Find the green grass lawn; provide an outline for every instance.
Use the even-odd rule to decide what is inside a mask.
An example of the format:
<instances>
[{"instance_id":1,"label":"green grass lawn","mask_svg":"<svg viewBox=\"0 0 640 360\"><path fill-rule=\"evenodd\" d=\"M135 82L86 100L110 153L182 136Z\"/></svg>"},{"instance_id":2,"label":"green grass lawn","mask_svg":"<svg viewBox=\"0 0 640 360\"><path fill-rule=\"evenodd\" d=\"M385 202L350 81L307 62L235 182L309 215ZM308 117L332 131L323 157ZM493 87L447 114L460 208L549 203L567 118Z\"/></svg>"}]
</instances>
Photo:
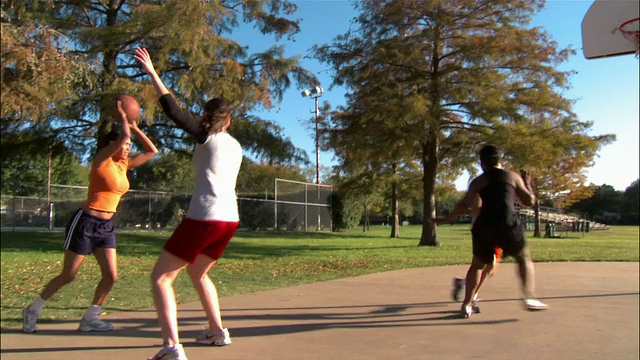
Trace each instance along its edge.
<instances>
[{"instance_id":1,"label":"green grass lawn","mask_svg":"<svg viewBox=\"0 0 640 360\"><path fill-rule=\"evenodd\" d=\"M421 226L406 226L401 228L401 239L389 239L390 229L375 225L367 234L358 229L342 233L260 232L239 232L229 245L218 265L210 272L221 296L225 296L398 269L461 264L467 264L471 257L471 242L469 225L447 225L438 228L440 247L418 247ZM63 257L62 246L64 234L60 232L1 232L1 327L18 326L21 322L21 310L37 296L47 282L61 271ZM150 272L170 232L124 232L118 232L119 279L103 309L107 312L122 311L153 307L150 282ZM585 233L562 233L568 237L559 239L528 238L532 254L535 262L565 261L639 261L639 226L621 226L605 231ZM62 289L48 303L42 313L41 321L80 319L91 300L100 274L95 258L91 257L86 260L75 281ZM197 295L192 288L187 275L183 272L175 283L179 302L197 301Z\"/></svg>"}]
</instances>

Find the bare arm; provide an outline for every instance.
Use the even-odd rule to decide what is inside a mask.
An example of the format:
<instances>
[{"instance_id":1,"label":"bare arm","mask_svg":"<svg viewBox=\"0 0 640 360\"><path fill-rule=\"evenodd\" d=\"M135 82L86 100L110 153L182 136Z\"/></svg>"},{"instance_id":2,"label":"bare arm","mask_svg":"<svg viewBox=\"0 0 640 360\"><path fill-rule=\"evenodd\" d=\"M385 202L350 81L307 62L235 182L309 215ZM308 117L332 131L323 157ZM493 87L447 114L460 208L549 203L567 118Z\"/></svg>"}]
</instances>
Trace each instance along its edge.
<instances>
[{"instance_id":1,"label":"bare arm","mask_svg":"<svg viewBox=\"0 0 640 360\"><path fill-rule=\"evenodd\" d=\"M520 177L515 172L513 175L515 182L515 188L516 194L520 200L523 205L528 206L533 206L536 199L535 195L532 190L531 186L530 173L525 170L520 170Z\"/></svg>"},{"instance_id":2,"label":"bare arm","mask_svg":"<svg viewBox=\"0 0 640 360\"><path fill-rule=\"evenodd\" d=\"M443 224L450 223L456 219L460 215L467 211L477 200L479 197L479 191L484 187L486 180L481 176L472 181L470 185L468 190L464 196L455 206L452 212L446 217L441 219L439 218L432 219L432 222L436 224Z\"/></svg>"},{"instance_id":3,"label":"bare arm","mask_svg":"<svg viewBox=\"0 0 640 360\"><path fill-rule=\"evenodd\" d=\"M199 122L194 119L190 114L179 107L166 87L161 80L154 67L147 49L143 48L137 48L134 57L142 66L151 78L157 93L160 99L160 103L165 114L181 128L196 138L199 143L204 143L209 135L207 131L201 127Z\"/></svg>"},{"instance_id":4,"label":"bare arm","mask_svg":"<svg viewBox=\"0 0 640 360\"><path fill-rule=\"evenodd\" d=\"M144 150L145 151L129 159L128 166L129 169L134 168L146 162L155 156L158 152L158 150L150 139L140 130L134 121L131 125L131 130L135 136L138 141L143 145Z\"/></svg>"},{"instance_id":5,"label":"bare arm","mask_svg":"<svg viewBox=\"0 0 640 360\"><path fill-rule=\"evenodd\" d=\"M471 216L472 218L476 218L480 215L482 202L481 197L477 193L470 207Z\"/></svg>"},{"instance_id":6,"label":"bare arm","mask_svg":"<svg viewBox=\"0 0 640 360\"><path fill-rule=\"evenodd\" d=\"M116 120L121 123L121 130L119 136L113 141L106 146L98 152L94 158L93 163L94 166L99 166L105 161L111 157L118 152L125 143L129 140L131 136L131 132L128 119L122 107L122 103L119 99L117 102L117 107L120 118Z\"/></svg>"},{"instance_id":7,"label":"bare arm","mask_svg":"<svg viewBox=\"0 0 640 360\"><path fill-rule=\"evenodd\" d=\"M156 71L152 62L149 54L146 48L136 48L134 58L140 63L147 73L151 78L157 93L159 97L164 95L169 94L169 91L163 83Z\"/></svg>"}]
</instances>

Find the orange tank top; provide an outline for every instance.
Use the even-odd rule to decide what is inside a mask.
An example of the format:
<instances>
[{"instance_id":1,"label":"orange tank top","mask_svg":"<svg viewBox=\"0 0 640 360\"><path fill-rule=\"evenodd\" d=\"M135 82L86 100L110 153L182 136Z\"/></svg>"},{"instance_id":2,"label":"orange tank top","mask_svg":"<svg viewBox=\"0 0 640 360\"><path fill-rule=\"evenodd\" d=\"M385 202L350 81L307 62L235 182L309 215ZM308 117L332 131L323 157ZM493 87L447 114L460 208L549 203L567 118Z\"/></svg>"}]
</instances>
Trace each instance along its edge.
<instances>
[{"instance_id":1,"label":"orange tank top","mask_svg":"<svg viewBox=\"0 0 640 360\"><path fill-rule=\"evenodd\" d=\"M129 182L127 176L128 159L123 159L115 163L113 158L109 158L100 166L92 166L90 174L90 181L88 189L88 195L86 203L87 207L94 210L106 212L116 212L117 207L121 198L129 189Z\"/></svg>"}]
</instances>

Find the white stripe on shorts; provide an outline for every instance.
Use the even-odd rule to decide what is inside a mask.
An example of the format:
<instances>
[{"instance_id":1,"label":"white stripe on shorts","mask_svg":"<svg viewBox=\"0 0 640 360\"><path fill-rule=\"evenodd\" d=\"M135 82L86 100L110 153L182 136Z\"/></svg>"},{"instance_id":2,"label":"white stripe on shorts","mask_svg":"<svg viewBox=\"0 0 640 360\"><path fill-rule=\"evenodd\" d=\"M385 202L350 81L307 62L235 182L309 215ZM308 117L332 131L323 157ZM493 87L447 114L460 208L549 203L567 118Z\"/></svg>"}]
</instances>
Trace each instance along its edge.
<instances>
[{"instance_id":1,"label":"white stripe on shorts","mask_svg":"<svg viewBox=\"0 0 640 360\"><path fill-rule=\"evenodd\" d=\"M65 241L63 247L64 249L68 249L70 244L71 239L73 235L75 228L79 220L83 213L83 210L78 210L73 219L65 238Z\"/></svg>"}]
</instances>

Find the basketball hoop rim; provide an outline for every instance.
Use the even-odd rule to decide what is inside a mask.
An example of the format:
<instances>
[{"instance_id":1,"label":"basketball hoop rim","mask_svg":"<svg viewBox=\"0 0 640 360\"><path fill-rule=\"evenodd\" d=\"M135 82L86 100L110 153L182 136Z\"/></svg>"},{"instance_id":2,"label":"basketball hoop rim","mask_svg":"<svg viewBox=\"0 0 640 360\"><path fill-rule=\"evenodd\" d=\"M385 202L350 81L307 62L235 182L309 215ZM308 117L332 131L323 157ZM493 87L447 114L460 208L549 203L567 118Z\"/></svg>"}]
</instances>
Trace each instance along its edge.
<instances>
[{"instance_id":1,"label":"basketball hoop rim","mask_svg":"<svg viewBox=\"0 0 640 360\"><path fill-rule=\"evenodd\" d=\"M619 30L622 35L630 41L635 44L636 49L635 53L636 53L635 57L640 60L640 28L635 30L626 30L625 27L630 24L636 22L640 22L640 16L626 21L620 25Z\"/></svg>"},{"instance_id":2,"label":"basketball hoop rim","mask_svg":"<svg viewBox=\"0 0 640 360\"><path fill-rule=\"evenodd\" d=\"M619 30L624 34L630 35L639 33L640 29L634 30L626 30L625 27L626 26L634 22L636 22L640 21L640 17L636 18L634 18L626 21L619 26Z\"/></svg>"}]
</instances>

